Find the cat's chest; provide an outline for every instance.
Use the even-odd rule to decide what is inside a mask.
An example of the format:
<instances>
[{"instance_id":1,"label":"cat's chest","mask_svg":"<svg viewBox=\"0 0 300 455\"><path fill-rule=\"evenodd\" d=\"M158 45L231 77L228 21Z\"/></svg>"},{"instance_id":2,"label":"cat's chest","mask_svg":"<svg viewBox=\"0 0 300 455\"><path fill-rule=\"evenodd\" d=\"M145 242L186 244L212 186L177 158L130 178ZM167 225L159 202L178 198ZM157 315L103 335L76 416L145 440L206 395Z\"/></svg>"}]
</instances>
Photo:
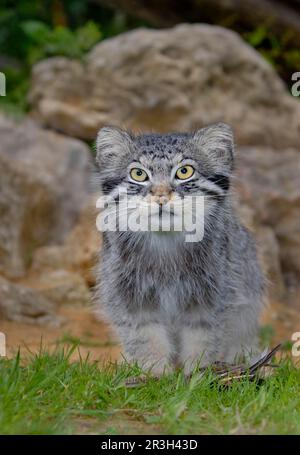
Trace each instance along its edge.
<instances>
[{"instance_id":1,"label":"cat's chest","mask_svg":"<svg viewBox=\"0 0 300 455\"><path fill-rule=\"evenodd\" d=\"M187 308L194 302L193 291L195 288L190 281L189 277L184 277L180 274L171 276L161 274L157 278L150 274L147 274L139 280L139 289L137 296L140 300L142 307L159 312L161 315L168 314L169 316L173 315L175 317L183 308Z\"/></svg>"},{"instance_id":2,"label":"cat's chest","mask_svg":"<svg viewBox=\"0 0 300 455\"><path fill-rule=\"evenodd\" d=\"M209 272L206 268L203 272L203 267L199 266L199 261L193 262L192 257L186 257L182 254L177 254L171 258L152 254L145 255L130 256L120 269L120 273L123 278L121 281L126 290L126 294L130 296L131 303L135 302L136 306L164 313L177 315L179 311L200 305L206 301L209 296L209 291L210 283L213 283L213 276L206 276Z\"/></svg>"}]
</instances>

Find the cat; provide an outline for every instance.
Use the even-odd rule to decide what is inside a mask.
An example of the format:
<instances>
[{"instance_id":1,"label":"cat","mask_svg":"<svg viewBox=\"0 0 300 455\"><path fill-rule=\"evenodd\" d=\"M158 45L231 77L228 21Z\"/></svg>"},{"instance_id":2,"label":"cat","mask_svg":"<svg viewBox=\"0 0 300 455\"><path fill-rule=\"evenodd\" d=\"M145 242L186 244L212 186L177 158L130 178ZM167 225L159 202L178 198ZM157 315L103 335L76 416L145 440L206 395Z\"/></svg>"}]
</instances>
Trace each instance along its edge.
<instances>
[{"instance_id":1,"label":"cat","mask_svg":"<svg viewBox=\"0 0 300 455\"><path fill-rule=\"evenodd\" d=\"M136 201L136 208L130 212L142 213L147 207L156 207L150 218L158 221L165 215L176 217L176 213L170 214L170 200L175 205L189 196L202 196L204 200L204 234L202 240L187 243L184 231L133 231L107 230L103 232L103 246L97 272L96 300L103 310L104 314L115 328L122 344L125 358L158 376L182 367L186 375L199 365L207 365L216 361L234 362L239 356L248 356L255 351L259 316L263 301L264 279L256 257L256 245L249 232L241 224L236 214L232 200L231 178L234 168L234 140L231 128L223 123L217 123L192 133L136 134L114 127L104 127L98 132L96 163L99 182L103 195L117 206L120 202L120 194L127 193L127 198ZM119 217L129 217L121 209Z\"/></svg>"}]
</instances>

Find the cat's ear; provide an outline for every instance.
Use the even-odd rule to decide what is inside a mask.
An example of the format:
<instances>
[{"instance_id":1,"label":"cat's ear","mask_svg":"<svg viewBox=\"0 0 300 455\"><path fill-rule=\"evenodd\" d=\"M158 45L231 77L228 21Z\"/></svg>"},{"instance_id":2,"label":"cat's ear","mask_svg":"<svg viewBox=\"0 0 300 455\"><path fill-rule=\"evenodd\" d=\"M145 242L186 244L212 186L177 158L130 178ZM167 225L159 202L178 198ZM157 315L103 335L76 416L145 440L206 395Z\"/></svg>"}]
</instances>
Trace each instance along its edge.
<instances>
[{"instance_id":1,"label":"cat's ear","mask_svg":"<svg viewBox=\"0 0 300 455\"><path fill-rule=\"evenodd\" d=\"M201 129L200 129L194 133L192 140L197 149L202 156L206 156L208 158L211 165L216 171L224 171L229 174L232 171L234 159L234 141L233 132L230 126L224 123L217 123Z\"/></svg>"},{"instance_id":2,"label":"cat's ear","mask_svg":"<svg viewBox=\"0 0 300 455\"><path fill-rule=\"evenodd\" d=\"M96 144L97 151L96 158L96 163L100 166L111 165L119 162L132 153L133 139L132 134L120 128L111 126L105 126L98 132Z\"/></svg>"}]
</instances>

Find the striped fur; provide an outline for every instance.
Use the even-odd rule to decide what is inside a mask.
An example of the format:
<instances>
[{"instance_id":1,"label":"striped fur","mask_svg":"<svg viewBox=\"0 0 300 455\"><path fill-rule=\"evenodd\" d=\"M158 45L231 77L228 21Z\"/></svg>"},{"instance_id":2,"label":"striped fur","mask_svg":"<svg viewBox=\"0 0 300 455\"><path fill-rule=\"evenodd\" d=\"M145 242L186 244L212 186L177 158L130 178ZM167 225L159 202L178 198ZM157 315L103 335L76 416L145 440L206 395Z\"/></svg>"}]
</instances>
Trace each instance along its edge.
<instances>
[{"instance_id":1,"label":"striped fur","mask_svg":"<svg viewBox=\"0 0 300 455\"><path fill-rule=\"evenodd\" d=\"M233 137L230 127L224 124L216 124L192 133L148 134L137 135L115 128L106 127L100 130L97 141L97 160L99 184L104 193L114 198L120 189L139 199L141 207L151 203L151 198L156 192L160 198L164 192L174 201L178 201L188 195L203 195L205 199L205 224L204 237L201 242L185 243L182 233L134 232L106 232L99 267L96 302L115 328L121 340L126 359L138 361L141 365L157 374L179 366L190 372L198 361L205 363L217 360L233 361L235 356L254 351L258 316L262 305L263 279L257 262L254 242L247 230L241 225L235 213L232 202L230 181L234 166L234 154ZM195 170L194 175L187 181L179 181L175 177L176 169L183 163L192 165ZM130 180L129 172L133 167L140 167L148 172L149 179L141 185Z\"/></svg>"}]
</instances>

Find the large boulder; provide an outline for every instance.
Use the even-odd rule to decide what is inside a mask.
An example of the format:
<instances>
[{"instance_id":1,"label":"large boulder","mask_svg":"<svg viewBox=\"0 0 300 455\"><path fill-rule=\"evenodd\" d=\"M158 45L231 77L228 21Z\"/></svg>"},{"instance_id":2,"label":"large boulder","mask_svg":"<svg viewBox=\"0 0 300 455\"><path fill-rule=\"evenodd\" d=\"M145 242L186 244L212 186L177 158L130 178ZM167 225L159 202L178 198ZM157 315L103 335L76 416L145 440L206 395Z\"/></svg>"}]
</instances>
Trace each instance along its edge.
<instances>
[{"instance_id":1,"label":"large boulder","mask_svg":"<svg viewBox=\"0 0 300 455\"><path fill-rule=\"evenodd\" d=\"M266 283L267 297L271 300L282 300L286 295L286 288L283 274L280 251L280 248L278 240L273 229L269 226L259 225L254 231L255 239L256 237L258 257L261 263L266 279Z\"/></svg>"},{"instance_id":2,"label":"large boulder","mask_svg":"<svg viewBox=\"0 0 300 455\"><path fill-rule=\"evenodd\" d=\"M123 125L133 129L166 131L175 130L191 130L218 120L229 122L235 129L238 143L250 145L268 145L277 148L300 145L300 103L289 95L285 86L269 63L235 33L221 27L196 24L192 25L184 24L165 30L138 29L104 41L94 47L83 62L57 57L40 62L34 66L29 100L32 107L32 115L44 124L67 134L86 139L93 139L99 127L105 124Z\"/></svg>"},{"instance_id":3,"label":"large boulder","mask_svg":"<svg viewBox=\"0 0 300 455\"><path fill-rule=\"evenodd\" d=\"M25 286L12 283L0 276L0 319L3 318L13 321L32 324L47 324L52 326L56 326L60 325L60 320L55 313L55 305L40 294Z\"/></svg>"},{"instance_id":4,"label":"large boulder","mask_svg":"<svg viewBox=\"0 0 300 455\"><path fill-rule=\"evenodd\" d=\"M58 305L89 305L91 302L91 295L83 276L77 273L76 273L62 269L56 268L53 270L42 271L37 275L29 275L26 280L26 284L50 301L55 303Z\"/></svg>"},{"instance_id":5,"label":"large boulder","mask_svg":"<svg viewBox=\"0 0 300 455\"><path fill-rule=\"evenodd\" d=\"M81 142L37 127L32 121L25 121L19 124L0 116L0 220L0 273L8 277L15 278L21 277L30 263L34 251L38 246L62 242L66 235L74 225L82 208L86 203L88 197L89 175L89 151L87 146Z\"/></svg>"},{"instance_id":6,"label":"large boulder","mask_svg":"<svg viewBox=\"0 0 300 455\"><path fill-rule=\"evenodd\" d=\"M243 200L240 193L235 193L235 198L239 216L242 222L250 231L255 238L257 247L258 258L266 279L266 295L268 300L277 300L277 301L286 297L286 284L284 279L281 261L279 242L272 227L263 223L257 219L255 211L255 202L251 206ZM250 185L253 183L248 181L243 184Z\"/></svg>"},{"instance_id":7,"label":"large boulder","mask_svg":"<svg viewBox=\"0 0 300 455\"><path fill-rule=\"evenodd\" d=\"M300 154L298 150L292 148L283 150L279 153L273 149L265 147L248 147L239 149L238 160L238 175L236 181L236 185L241 203L251 209L254 216L254 226L267 226L272 229L279 245L280 264L286 278L295 276L294 281L299 283L300 273L300 188L299 184L300 166ZM278 249L275 245L273 250Z\"/></svg>"},{"instance_id":8,"label":"large boulder","mask_svg":"<svg viewBox=\"0 0 300 455\"><path fill-rule=\"evenodd\" d=\"M97 258L101 248L101 236L96 227L96 217L98 213L96 209L94 196L83 210L76 225L68 235L62 245L56 245L44 246L36 249L32 258L32 264L30 270L30 275L37 276L41 274L52 278L52 282L56 275L52 272L62 269L74 275L80 275L88 286L93 286L95 283L94 267L97 261Z\"/></svg>"}]
</instances>

